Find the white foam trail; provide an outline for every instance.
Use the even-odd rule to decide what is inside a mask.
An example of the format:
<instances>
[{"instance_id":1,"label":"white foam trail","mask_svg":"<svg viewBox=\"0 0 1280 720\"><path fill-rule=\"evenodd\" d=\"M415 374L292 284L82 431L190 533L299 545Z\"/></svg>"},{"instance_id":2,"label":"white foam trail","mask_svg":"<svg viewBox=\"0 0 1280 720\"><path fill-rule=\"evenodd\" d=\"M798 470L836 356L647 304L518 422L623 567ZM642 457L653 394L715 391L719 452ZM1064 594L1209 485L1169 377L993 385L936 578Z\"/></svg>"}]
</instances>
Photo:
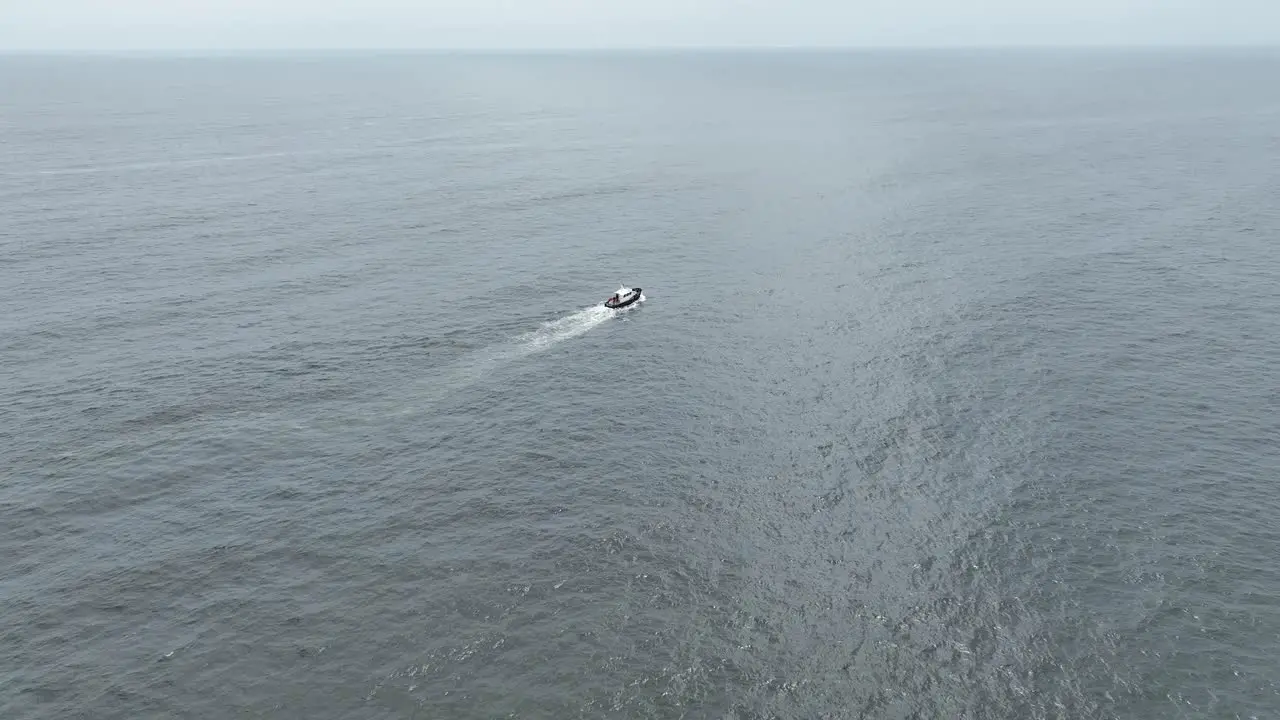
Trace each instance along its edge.
<instances>
[{"instance_id":1,"label":"white foam trail","mask_svg":"<svg viewBox=\"0 0 1280 720\"><path fill-rule=\"evenodd\" d=\"M610 309L600 305L591 306L564 317L543 323L537 329L518 336L508 343L480 351L427 380L431 386L425 399L429 405L445 396L476 384L504 365L547 350L561 343L583 335L621 313L626 312L645 301L643 293L637 303L622 309ZM406 408L405 413L415 412Z\"/></svg>"},{"instance_id":2,"label":"white foam trail","mask_svg":"<svg viewBox=\"0 0 1280 720\"><path fill-rule=\"evenodd\" d=\"M616 312L602 306L593 306L568 316L543 324L539 329L521 336L517 354L521 356L546 349L558 343L582 335L606 321Z\"/></svg>"},{"instance_id":3,"label":"white foam trail","mask_svg":"<svg viewBox=\"0 0 1280 720\"><path fill-rule=\"evenodd\" d=\"M339 426L348 428L354 423L374 424L393 416L402 417L428 411L444 398L478 384L505 365L547 350L564 342L581 336L618 315L639 306L645 299L643 294L638 302L620 310L609 309L599 305L588 307L561 318L543 323L536 329L516 336L505 342L475 352L455 363L432 371L422 377L398 399L390 399L379 407L367 405L358 409L348 407L328 417L307 423L292 423L292 430L299 432L328 432Z\"/></svg>"}]
</instances>

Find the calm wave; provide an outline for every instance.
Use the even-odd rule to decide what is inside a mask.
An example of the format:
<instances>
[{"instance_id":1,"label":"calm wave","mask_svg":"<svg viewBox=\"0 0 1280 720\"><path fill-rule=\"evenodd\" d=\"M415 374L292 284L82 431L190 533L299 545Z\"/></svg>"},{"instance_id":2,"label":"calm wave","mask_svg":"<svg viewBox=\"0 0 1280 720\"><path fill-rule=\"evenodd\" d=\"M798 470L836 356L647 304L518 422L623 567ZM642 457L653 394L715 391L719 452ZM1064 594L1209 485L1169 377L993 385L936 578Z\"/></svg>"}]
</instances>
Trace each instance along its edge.
<instances>
[{"instance_id":1,"label":"calm wave","mask_svg":"<svg viewBox=\"0 0 1280 720\"><path fill-rule=\"evenodd\" d=\"M1280 211L1280 57L1262 53L757 53L161 59L0 58L0 268L0 447L0 716L7 718L693 718L1265 718L1280 713L1280 536L1275 476L1280 467ZM648 302L625 313L598 306L618 285L644 286Z\"/></svg>"}]
</instances>

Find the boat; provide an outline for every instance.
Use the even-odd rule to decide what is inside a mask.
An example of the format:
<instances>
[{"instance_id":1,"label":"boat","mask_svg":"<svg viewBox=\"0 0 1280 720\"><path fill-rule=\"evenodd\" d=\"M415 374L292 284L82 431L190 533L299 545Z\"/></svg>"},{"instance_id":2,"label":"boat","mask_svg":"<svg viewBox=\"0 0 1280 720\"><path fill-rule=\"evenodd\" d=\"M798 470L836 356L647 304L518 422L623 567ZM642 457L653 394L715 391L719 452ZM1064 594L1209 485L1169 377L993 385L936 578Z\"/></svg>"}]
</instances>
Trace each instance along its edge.
<instances>
[{"instance_id":1,"label":"boat","mask_svg":"<svg viewBox=\"0 0 1280 720\"><path fill-rule=\"evenodd\" d=\"M618 309L623 308L643 300L643 297L641 288L632 288L620 287L618 291L604 301L604 307L611 309Z\"/></svg>"}]
</instances>

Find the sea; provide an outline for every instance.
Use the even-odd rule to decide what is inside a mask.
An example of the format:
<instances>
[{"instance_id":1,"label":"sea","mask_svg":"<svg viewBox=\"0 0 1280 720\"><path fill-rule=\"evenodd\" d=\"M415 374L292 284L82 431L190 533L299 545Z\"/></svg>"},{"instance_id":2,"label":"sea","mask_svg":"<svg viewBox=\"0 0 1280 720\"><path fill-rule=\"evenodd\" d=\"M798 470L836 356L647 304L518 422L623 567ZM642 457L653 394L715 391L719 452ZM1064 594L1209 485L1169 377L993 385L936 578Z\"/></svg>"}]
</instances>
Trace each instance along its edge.
<instances>
[{"instance_id":1,"label":"sea","mask_svg":"<svg viewBox=\"0 0 1280 720\"><path fill-rule=\"evenodd\" d=\"M635 51L7 55L0 62L0 716L7 720L636 718L783 719L1280 718L1280 50L1138 49ZM646 302L615 312L600 304L618 288L642 287Z\"/></svg>"}]
</instances>

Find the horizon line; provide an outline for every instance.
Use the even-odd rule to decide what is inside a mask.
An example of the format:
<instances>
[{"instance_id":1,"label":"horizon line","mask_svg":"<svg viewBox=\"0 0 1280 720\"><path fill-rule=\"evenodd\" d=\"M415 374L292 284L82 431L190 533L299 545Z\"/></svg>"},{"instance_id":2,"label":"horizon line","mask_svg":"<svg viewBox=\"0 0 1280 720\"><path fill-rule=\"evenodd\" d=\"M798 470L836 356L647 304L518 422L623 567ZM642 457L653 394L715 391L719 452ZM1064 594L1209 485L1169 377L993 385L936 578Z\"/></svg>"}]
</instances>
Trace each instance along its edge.
<instances>
[{"instance_id":1,"label":"horizon line","mask_svg":"<svg viewBox=\"0 0 1280 720\"><path fill-rule=\"evenodd\" d=\"M844 45L693 44L590 46L436 46L414 47L336 46L194 47L73 48L61 47L37 48L0 48L0 56L13 55L117 55L140 54L152 55L305 54L516 54L654 52L779 52L938 51L995 51L1128 50L1280 50L1280 43L1099 43L1024 44L965 44L943 45L922 44Z\"/></svg>"}]
</instances>

